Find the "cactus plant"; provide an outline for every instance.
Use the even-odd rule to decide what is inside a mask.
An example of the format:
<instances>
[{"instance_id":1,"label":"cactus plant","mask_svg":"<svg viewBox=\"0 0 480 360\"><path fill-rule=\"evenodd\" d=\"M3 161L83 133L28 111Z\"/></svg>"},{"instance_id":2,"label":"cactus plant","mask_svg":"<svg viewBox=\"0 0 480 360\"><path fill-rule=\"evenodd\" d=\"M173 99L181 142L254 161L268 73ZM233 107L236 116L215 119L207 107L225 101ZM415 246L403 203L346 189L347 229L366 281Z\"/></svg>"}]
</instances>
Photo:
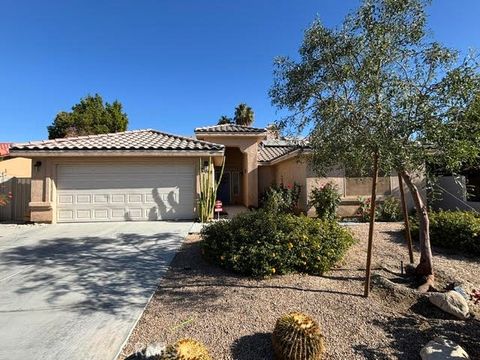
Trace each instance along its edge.
<instances>
[{"instance_id":1,"label":"cactus plant","mask_svg":"<svg viewBox=\"0 0 480 360\"><path fill-rule=\"evenodd\" d=\"M215 180L215 171L211 156L208 161L208 165L203 170L203 159L199 159L199 172L200 194L198 202L198 211L199 217L201 222L204 223L213 218L214 209L218 187L222 177L225 163L225 157L222 165L220 174L219 179Z\"/></svg>"},{"instance_id":2,"label":"cactus plant","mask_svg":"<svg viewBox=\"0 0 480 360\"><path fill-rule=\"evenodd\" d=\"M273 348L277 359L282 360L317 360L321 359L325 350L323 338L318 325L312 318L305 314L298 312L292 312L279 318L276 323L272 338Z\"/></svg>"},{"instance_id":3,"label":"cactus plant","mask_svg":"<svg viewBox=\"0 0 480 360\"><path fill-rule=\"evenodd\" d=\"M212 359L206 347L201 343L195 340L191 339L181 339L174 344L167 346L164 352L160 358L160 360L210 360Z\"/></svg>"}]
</instances>

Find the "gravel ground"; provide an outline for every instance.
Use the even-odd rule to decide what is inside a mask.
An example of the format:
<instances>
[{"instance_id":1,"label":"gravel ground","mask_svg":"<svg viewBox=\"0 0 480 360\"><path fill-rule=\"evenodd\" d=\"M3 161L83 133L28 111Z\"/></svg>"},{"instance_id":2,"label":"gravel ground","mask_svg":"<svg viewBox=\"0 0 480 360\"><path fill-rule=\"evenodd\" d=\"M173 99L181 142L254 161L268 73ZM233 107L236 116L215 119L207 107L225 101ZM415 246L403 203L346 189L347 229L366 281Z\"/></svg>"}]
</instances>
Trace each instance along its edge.
<instances>
[{"instance_id":1,"label":"gravel ground","mask_svg":"<svg viewBox=\"0 0 480 360\"><path fill-rule=\"evenodd\" d=\"M184 337L192 337L206 344L215 359L234 359L243 360L272 359L271 346L271 332L278 317L284 313L296 310L305 312L317 319L325 335L328 359L416 359L422 346L436 335L444 335L461 344L469 353L472 359L480 359L480 320L458 321L434 309L427 303L373 287L372 296L367 299L362 296L368 229L368 224L360 224L349 227L360 241L351 248L343 262L334 270L323 276L291 275L262 280L241 278L204 262L201 255L197 236L190 237L174 260L167 274L137 325L123 351L122 359L148 343L158 341L169 343ZM408 262L408 253L402 235L402 225L398 223L380 223L376 225L373 266L376 271L393 279L397 277L401 261ZM469 286L479 286L480 260L437 251L435 253L435 262L440 283L452 279L465 282ZM418 250L414 253L418 260Z\"/></svg>"}]
</instances>

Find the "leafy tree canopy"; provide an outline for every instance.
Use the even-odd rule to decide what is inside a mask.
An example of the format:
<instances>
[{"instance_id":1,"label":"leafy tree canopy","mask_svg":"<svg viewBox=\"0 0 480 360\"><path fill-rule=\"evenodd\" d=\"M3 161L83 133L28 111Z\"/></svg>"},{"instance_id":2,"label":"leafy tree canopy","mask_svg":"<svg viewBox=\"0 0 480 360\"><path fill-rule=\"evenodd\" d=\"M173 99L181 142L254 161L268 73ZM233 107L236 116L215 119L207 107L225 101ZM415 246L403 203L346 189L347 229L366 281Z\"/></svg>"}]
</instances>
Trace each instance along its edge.
<instances>
[{"instance_id":1,"label":"leafy tree canopy","mask_svg":"<svg viewBox=\"0 0 480 360\"><path fill-rule=\"evenodd\" d=\"M125 131L128 124L128 118L126 113L122 112L122 104L116 100L112 104L104 103L102 98L98 93L93 96L89 95L81 99L80 103L73 106L71 112L61 112L57 114L52 124L47 127L49 135L49 139L95 134L107 133Z\"/></svg>"},{"instance_id":2,"label":"leafy tree canopy","mask_svg":"<svg viewBox=\"0 0 480 360\"><path fill-rule=\"evenodd\" d=\"M235 122L232 119L225 115L222 115L219 120L217 124L220 125L228 124L232 124Z\"/></svg>"},{"instance_id":3,"label":"leafy tree canopy","mask_svg":"<svg viewBox=\"0 0 480 360\"><path fill-rule=\"evenodd\" d=\"M415 273L426 277L426 282L419 289L426 291L433 282L433 265L429 231L428 209L412 179L412 174L424 168L425 162L442 164L448 171L457 172L463 165L476 161L480 153L480 125L474 105L480 89L477 58L470 55L459 61L458 52L447 48L429 38L426 28L426 7L431 2L427 0L364 0L360 8L345 19L341 27L334 29L326 27L317 19L307 31L299 51L299 61L284 56L276 59L273 85L270 91L272 102L280 108L288 110L292 114L281 121L280 125L300 130L309 129L313 153L312 164L319 174L324 174L334 166L342 165L350 171L367 174L372 168L372 163L378 159L380 171L386 173L396 170L409 187L421 225L420 240L421 259Z\"/></svg>"},{"instance_id":4,"label":"leafy tree canopy","mask_svg":"<svg viewBox=\"0 0 480 360\"><path fill-rule=\"evenodd\" d=\"M254 113L251 107L244 103L240 103L235 109L234 120L237 125L251 126L253 124L254 120Z\"/></svg>"},{"instance_id":5,"label":"leafy tree canopy","mask_svg":"<svg viewBox=\"0 0 480 360\"><path fill-rule=\"evenodd\" d=\"M380 170L386 172L393 170L412 172L422 168L427 160L440 163L453 172L463 164L474 161L480 153L480 124L477 106L471 106L479 93L478 63L475 57L470 55L460 60L457 52L447 48L427 37L425 8L431 2L420 0L365 0L358 10L346 18L341 27L334 29L326 27L317 19L306 32L298 60L282 57L276 59L273 85L270 91L273 104L290 111L291 115L281 121L279 125L299 130L309 129L314 154L313 165L319 173L324 173L331 167L340 163L349 168L366 172L371 169L373 153L379 154Z\"/></svg>"}]
</instances>

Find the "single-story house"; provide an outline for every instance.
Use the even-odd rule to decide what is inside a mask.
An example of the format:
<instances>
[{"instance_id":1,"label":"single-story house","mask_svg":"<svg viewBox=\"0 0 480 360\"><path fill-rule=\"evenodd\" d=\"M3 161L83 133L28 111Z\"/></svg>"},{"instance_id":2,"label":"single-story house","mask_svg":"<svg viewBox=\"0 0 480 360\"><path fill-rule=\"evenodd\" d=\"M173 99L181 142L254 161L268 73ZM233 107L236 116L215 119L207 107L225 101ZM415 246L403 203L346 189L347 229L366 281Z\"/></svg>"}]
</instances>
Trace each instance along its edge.
<instances>
[{"instance_id":1,"label":"single-story house","mask_svg":"<svg viewBox=\"0 0 480 360\"><path fill-rule=\"evenodd\" d=\"M14 198L5 205L0 207L0 222L6 221L11 222L21 222L29 219L29 206L31 190L30 191L31 163L31 159L20 157L11 157L10 150L12 143L0 143L0 193L14 193Z\"/></svg>"},{"instance_id":2,"label":"single-story house","mask_svg":"<svg viewBox=\"0 0 480 360\"><path fill-rule=\"evenodd\" d=\"M19 157L14 158L10 157L10 147L13 145L10 143L0 143L0 175L4 178L10 178L14 177L23 178L31 178L31 159Z\"/></svg>"},{"instance_id":3,"label":"single-story house","mask_svg":"<svg viewBox=\"0 0 480 360\"><path fill-rule=\"evenodd\" d=\"M457 176L447 173L439 173L436 181L432 183L433 191L430 192L431 197L429 200L429 204L436 210L471 210L480 211L480 166L464 169L461 174Z\"/></svg>"},{"instance_id":4,"label":"single-story house","mask_svg":"<svg viewBox=\"0 0 480 360\"><path fill-rule=\"evenodd\" d=\"M195 128L195 138L173 135L154 130L137 130L118 133L84 136L18 144L12 146L10 155L32 158L31 220L35 222L72 222L183 219L192 219L196 217L197 200L199 191L199 170L211 156L219 171L225 155L225 169L217 195L226 205L258 206L261 194L272 184L292 184L296 182L302 187L299 206L306 212L313 213L308 204L308 196L313 188L329 181L334 181L339 187L343 200L340 212L342 216L353 215L358 207L357 197L363 195L368 196L370 187L368 179L346 178L344 170L336 169L326 178L319 178L314 175L308 164L309 145L302 141L281 139L274 130L228 124ZM383 177L379 182L379 197L399 194L397 176Z\"/></svg>"}]
</instances>

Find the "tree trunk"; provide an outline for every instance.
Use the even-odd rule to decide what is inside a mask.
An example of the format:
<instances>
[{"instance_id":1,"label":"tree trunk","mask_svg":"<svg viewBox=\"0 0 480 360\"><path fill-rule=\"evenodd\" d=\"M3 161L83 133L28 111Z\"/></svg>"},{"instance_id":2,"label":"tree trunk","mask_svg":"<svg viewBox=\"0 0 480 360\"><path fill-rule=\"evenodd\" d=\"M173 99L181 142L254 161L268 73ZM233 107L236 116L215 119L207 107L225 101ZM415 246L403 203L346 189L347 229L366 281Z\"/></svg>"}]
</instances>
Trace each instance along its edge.
<instances>
[{"instance_id":1,"label":"tree trunk","mask_svg":"<svg viewBox=\"0 0 480 360\"><path fill-rule=\"evenodd\" d=\"M425 277L426 279L425 283L418 288L418 291L427 292L434 282L433 261L430 240L429 224L428 209L419 192L417 187L413 182L411 176L404 171L400 173L409 189L416 208L420 226L419 231L420 252L421 252L420 262L416 268L416 274Z\"/></svg>"},{"instance_id":2,"label":"tree trunk","mask_svg":"<svg viewBox=\"0 0 480 360\"><path fill-rule=\"evenodd\" d=\"M375 220L376 200L376 190L378 174L378 154L375 153L374 155L372 183L372 189L371 198L369 235L368 242L367 254L366 275L364 294L365 298L369 296L370 289L371 269L372 250L373 244L373 236Z\"/></svg>"},{"instance_id":3,"label":"tree trunk","mask_svg":"<svg viewBox=\"0 0 480 360\"><path fill-rule=\"evenodd\" d=\"M408 210L406 204L404 189L402 177L400 173L398 173L398 178L401 197L401 201L404 220L405 232L405 238L408 247L410 264L414 264L414 259L412 242L409 221L408 214Z\"/></svg>"}]
</instances>

